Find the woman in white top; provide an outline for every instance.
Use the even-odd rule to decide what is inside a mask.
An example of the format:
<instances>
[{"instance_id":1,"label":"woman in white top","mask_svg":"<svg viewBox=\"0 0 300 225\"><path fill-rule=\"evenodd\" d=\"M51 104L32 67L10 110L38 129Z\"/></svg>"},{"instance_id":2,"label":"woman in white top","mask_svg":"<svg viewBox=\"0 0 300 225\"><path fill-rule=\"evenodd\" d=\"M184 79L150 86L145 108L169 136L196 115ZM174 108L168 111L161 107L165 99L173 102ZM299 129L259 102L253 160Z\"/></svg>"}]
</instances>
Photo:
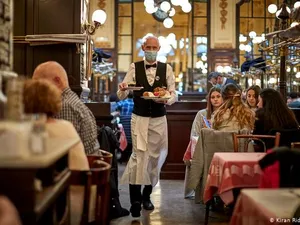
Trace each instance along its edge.
<instances>
[{"instance_id":1,"label":"woman in white top","mask_svg":"<svg viewBox=\"0 0 300 225\"><path fill-rule=\"evenodd\" d=\"M223 103L223 99L221 93L221 89L217 87L212 87L209 92L207 96L207 105L206 109L200 110L197 114L193 122L192 128L191 131L191 137L199 137L201 129L204 128L209 128L211 127L210 123L211 117L214 111L218 109L222 104Z\"/></svg>"},{"instance_id":2,"label":"woman in white top","mask_svg":"<svg viewBox=\"0 0 300 225\"><path fill-rule=\"evenodd\" d=\"M49 137L55 137L68 139L69 138L73 138L80 139L78 134L73 125L73 124L66 120L54 119L53 116L57 114L61 110L62 102L61 97L61 93L57 87L48 81L43 79L44 80L26 80L24 87L24 105L25 113L43 113L47 115L46 129L48 133ZM84 198L84 193L83 187L79 186L71 186L70 190L71 204L71 224L80 224L80 221L82 213L82 209ZM81 141L72 147L69 152L69 168L72 170L90 170L88 162L84 149L83 143Z\"/></svg>"},{"instance_id":3,"label":"woman in white top","mask_svg":"<svg viewBox=\"0 0 300 225\"><path fill-rule=\"evenodd\" d=\"M223 87L222 92L222 96L224 101L223 105L218 108L215 112L212 119L212 128L217 130L224 131L230 131L237 132L240 130L253 130L254 126L255 118L255 113L242 101L241 94L241 90L234 84L228 84Z\"/></svg>"}]
</instances>

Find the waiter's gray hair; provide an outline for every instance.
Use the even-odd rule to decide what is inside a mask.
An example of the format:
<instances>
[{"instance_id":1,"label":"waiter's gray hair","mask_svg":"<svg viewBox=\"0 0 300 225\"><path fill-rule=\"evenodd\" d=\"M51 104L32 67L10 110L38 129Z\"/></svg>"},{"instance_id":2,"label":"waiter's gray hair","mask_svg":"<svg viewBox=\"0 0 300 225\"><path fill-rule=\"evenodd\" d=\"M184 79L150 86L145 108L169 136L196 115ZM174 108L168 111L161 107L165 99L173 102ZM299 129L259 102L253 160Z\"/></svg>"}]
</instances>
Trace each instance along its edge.
<instances>
[{"instance_id":1,"label":"waiter's gray hair","mask_svg":"<svg viewBox=\"0 0 300 225\"><path fill-rule=\"evenodd\" d=\"M145 45L148 39L156 39L160 47L160 44L159 39L155 36L147 36L144 40L143 45Z\"/></svg>"}]
</instances>

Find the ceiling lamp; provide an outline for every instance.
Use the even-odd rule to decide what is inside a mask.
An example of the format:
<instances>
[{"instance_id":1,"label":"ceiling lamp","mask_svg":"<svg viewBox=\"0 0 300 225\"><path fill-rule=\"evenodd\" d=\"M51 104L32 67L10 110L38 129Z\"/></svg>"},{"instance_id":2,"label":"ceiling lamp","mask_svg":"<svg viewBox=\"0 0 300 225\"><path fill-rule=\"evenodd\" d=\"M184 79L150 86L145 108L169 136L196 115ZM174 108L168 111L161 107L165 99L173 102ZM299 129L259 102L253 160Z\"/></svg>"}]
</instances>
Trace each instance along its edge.
<instances>
[{"instance_id":1,"label":"ceiling lamp","mask_svg":"<svg viewBox=\"0 0 300 225\"><path fill-rule=\"evenodd\" d=\"M176 11L174 10L176 9L172 8L171 9L169 13L169 16L172 17L174 16Z\"/></svg>"},{"instance_id":2,"label":"ceiling lamp","mask_svg":"<svg viewBox=\"0 0 300 225\"><path fill-rule=\"evenodd\" d=\"M277 11L277 6L274 4L270 4L268 7L268 12L272 14L276 13Z\"/></svg>"},{"instance_id":3,"label":"ceiling lamp","mask_svg":"<svg viewBox=\"0 0 300 225\"><path fill-rule=\"evenodd\" d=\"M171 18L167 18L163 21L163 26L164 24L165 28L169 28L173 27L174 23L172 19Z\"/></svg>"},{"instance_id":4,"label":"ceiling lamp","mask_svg":"<svg viewBox=\"0 0 300 225\"><path fill-rule=\"evenodd\" d=\"M150 5L145 8L147 9L145 9L148 14L150 14L155 13L158 9L158 7L154 7L153 5Z\"/></svg>"},{"instance_id":5,"label":"ceiling lamp","mask_svg":"<svg viewBox=\"0 0 300 225\"><path fill-rule=\"evenodd\" d=\"M300 7L300 1L298 1L294 3L294 8L296 8Z\"/></svg>"},{"instance_id":6,"label":"ceiling lamp","mask_svg":"<svg viewBox=\"0 0 300 225\"><path fill-rule=\"evenodd\" d=\"M182 7L182 11L186 13L189 13L191 11L192 7L190 3L188 2L187 2L183 4Z\"/></svg>"},{"instance_id":7,"label":"ceiling lamp","mask_svg":"<svg viewBox=\"0 0 300 225\"><path fill-rule=\"evenodd\" d=\"M180 5L180 1L182 0L171 0L171 3L175 6L179 6Z\"/></svg>"},{"instance_id":8,"label":"ceiling lamp","mask_svg":"<svg viewBox=\"0 0 300 225\"><path fill-rule=\"evenodd\" d=\"M251 38L255 38L257 34L256 33L255 31L251 31L249 34L250 39Z\"/></svg>"},{"instance_id":9,"label":"ceiling lamp","mask_svg":"<svg viewBox=\"0 0 300 225\"><path fill-rule=\"evenodd\" d=\"M153 15L154 18L161 22L163 22L167 17L171 17L175 15L176 12L174 6L181 6L182 11L186 13L188 13L191 11L192 7L191 3L187 0L144 0L144 4L146 12Z\"/></svg>"},{"instance_id":10,"label":"ceiling lamp","mask_svg":"<svg viewBox=\"0 0 300 225\"><path fill-rule=\"evenodd\" d=\"M297 22L294 22L289 26L292 27L296 26L300 23Z\"/></svg>"},{"instance_id":11,"label":"ceiling lamp","mask_svg":"<svg viewBox=\"0 0 300 225\"><path fill-rule=\"evenodd\" d=\"M163 1L160 5L160 9L165 12L168 12L171 8L171 6L169 2L165 1Z\"/></svg>"},{"instance_id":12,"label":"ceiling lamp","mask_svg":"<svg viewBox=\"0 0 300 225\"><path fill-rule=\"evenodd\" d=\"M252 48L251 46L247 44L245 47L245 51L247 52L251 52Z\"/></svg>"}]
</instances>

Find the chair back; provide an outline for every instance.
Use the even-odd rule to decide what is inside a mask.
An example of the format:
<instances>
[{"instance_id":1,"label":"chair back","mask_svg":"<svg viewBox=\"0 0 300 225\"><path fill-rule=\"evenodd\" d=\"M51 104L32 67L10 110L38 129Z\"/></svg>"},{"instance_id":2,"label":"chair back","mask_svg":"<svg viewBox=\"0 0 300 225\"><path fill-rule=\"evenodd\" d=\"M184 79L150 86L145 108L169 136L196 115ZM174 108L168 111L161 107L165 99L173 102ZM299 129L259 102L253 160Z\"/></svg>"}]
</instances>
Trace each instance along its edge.
<instances>
[{"instance_id":1,"label":"chair back","mask_svg":"<svg viewBox=\"0 0 300 225\"><path fill-rule=\"evenodd\" d=\"M101 149L97 152L99 153L87 155L88 161L91 168L92 163L96 160L101 160L109 164L110 165L112 165L113 154L104 150L101 150Z\"/></svg>"},{"instance_id":2,"label":"chair back","mask_svg":"<svg viewBox=\"0 0 300 225\"><path fill-rule=\"evenodd\" d=\"M213 156L215 152L233 152L232 134L233 132L220 131L207 128L203 128L200 132L200 135L197 142L191 164L189 179L187 181L188 188L195 189L196 192L195 197L195 203L202 202L204 190L209 169Z\"/></svg>"},{"instance_id":3,"label":"chair back","mask_svg":"<svg viewBox=\"0 0 300 225\"><path fill-rule=\"evenodd\" d=\"M92 186L95 185L96 187L96 202L95 213L93 213L95 216L95 221L99 224L108 224L108 217L109 195L110 195L109 190L109 186L110 170L111 166L106 162L100 160L96 160L92 161L90 158L90 170L86 171L75 170L71 170L71 185L77 185L84 186L84 195L83 210L80 225L87 225L89 222L89 218L90 210L92 210L91 203L90 199L91 199ZM75 202L70 204L76 204Z\"/></svg>"},{"instance_id":4,"label":"chair back","mask_svg":"<svg viewBox=\"0 0 300 225\"><path fill-rule=\"evenodd\" d=\"M232 136L233 142L233 146L234 152L239 152L239 139L247 139L247 140L244 145L244 152L248 152L249 144L250 142L254 140L257 141L262 142L264 146L264 151L266 151L267 150L264 142L265 139L274 139L274 146L272 147L278 147L280 142L280 133L278 132L277 131L275 135L259 135L243 134L239 134L233 133Z\"/></svg>"},{"instance_id":5,"label":"chair back","mask_svg":"<svg viewBox=\"0 0 300 225\"><path fill-rule=\"evenodd\" d=\"M270 131L269 133L270 135L274 135L277 132L281 133L280 134L280 145L278 146L285 146L289 148L291 148L291 143L296 142L300 142L300 129L296 128L292 129L275 129ZM274 146L267 146L271 148Z\"/></svg>"}]
</instances>

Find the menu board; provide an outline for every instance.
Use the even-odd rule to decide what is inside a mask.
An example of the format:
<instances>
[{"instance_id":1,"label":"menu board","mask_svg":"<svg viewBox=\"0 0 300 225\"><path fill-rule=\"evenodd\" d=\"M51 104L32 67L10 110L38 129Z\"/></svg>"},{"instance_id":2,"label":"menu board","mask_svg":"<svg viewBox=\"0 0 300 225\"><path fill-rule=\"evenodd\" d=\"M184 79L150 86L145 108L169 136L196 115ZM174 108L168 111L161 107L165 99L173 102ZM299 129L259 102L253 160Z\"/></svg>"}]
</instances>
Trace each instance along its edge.
<instances>
[{"instance_id":1,"label":"menu board","mask_svg":"<svg viewBox=\"0 0 300 225\"><path fill-rule=\"evenodd\" d=\"M13 0L0 0L0 70L9 71L13 70L12 69L12 60L13 54L12 49L13 51L12 34L13 30L12 29L12 15L13 17L12 8Z\"/></svg>"}]
</instances>

